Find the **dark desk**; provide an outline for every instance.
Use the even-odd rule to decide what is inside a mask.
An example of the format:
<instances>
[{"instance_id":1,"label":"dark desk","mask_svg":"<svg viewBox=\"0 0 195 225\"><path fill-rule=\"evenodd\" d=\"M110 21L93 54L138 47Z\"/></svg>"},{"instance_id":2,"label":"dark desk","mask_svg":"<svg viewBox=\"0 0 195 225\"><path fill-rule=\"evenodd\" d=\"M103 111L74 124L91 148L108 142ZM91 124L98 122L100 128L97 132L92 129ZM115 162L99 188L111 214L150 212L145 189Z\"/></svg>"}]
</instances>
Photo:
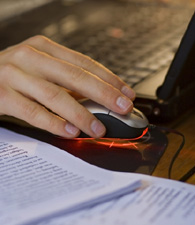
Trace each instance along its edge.
<instances>
[{"instance_id":1,"label":"dark desk","mask_svg":"<svg viewBox=\"0 0 195 225\"><path fill-rule=\"evenodd\" d=\"M172 175L172 179L178 179L181 177L188 171L193 167L195 166L195 110L192 110L177 121L176 121L174 125L170 125L175 129L184 134L186 139L184 147L175 162L173 166ZM153 173L153 175L167 178L168 174L168 168L171 160L181 142L181 137L178 136L174 134L169 134L168 136L169 144L164 154L160 160L156 168ZM187 180L188 183L195 184L195 173L192 177Z\"/></svg>"}]
</instances>

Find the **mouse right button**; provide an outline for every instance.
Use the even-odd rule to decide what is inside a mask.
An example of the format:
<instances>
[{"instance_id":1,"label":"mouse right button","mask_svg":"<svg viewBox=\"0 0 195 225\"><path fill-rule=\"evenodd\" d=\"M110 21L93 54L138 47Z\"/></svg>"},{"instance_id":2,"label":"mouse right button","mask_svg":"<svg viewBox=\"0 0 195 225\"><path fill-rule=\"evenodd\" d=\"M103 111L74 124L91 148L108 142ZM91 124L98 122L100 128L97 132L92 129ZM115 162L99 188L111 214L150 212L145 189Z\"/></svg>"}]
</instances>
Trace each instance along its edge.
<instances>
[{"instance_id":1,"label":"mouse right button","mask_svg":"<svg viewBox=\"0 0 195 225\"><path fill-rule=\"evenodd\" d=\"M145 117L143 113L142 113L138 110L134 108L132 109L134 110L126 115L121 115L114 112L110 111L109 115L111 115L116 118L120 120L129 126L136 128L144 128L148 126L148 121L146 117Z\"/></svg>"}]
</instances>

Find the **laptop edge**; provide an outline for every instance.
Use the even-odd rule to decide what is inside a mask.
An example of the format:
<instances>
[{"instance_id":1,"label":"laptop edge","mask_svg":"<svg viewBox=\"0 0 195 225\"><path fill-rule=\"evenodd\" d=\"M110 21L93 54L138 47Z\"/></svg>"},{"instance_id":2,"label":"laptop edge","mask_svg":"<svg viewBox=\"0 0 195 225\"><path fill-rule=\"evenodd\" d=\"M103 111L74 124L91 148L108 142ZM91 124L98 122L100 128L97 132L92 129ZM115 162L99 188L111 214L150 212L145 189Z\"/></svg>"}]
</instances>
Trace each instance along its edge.
<instances>
[{"instance_id":1,"label":"laptop edge","mask_svg":"<svg viewBox=\"0 0 195 225\"><path fill-rule=\"evenodd\" d=\"M168 120L173 118L181 114L185 109L185 111L189 108L195 106L194 92L195 88L195 66L194 62L195 54L195 12L184 35L170 67L167 73L164 71L160 71L166 75L163 83L156 91L156 93L153 93L149 96L145 96L142 94L137 93L137 97L135 101L135 107L139 108L148 117L153 120L159 119ZM154 88L156 88L155 83L156 78L151 77L154 81L150 80L148 84L148 93L155 92ZM162 79L163 74L159 74L159 79ZM153 83L154 87L149 88ZM162 80L157 80L162 83ZM158 74L157 78L158 79Z\"/></svg>"}]
</instances>

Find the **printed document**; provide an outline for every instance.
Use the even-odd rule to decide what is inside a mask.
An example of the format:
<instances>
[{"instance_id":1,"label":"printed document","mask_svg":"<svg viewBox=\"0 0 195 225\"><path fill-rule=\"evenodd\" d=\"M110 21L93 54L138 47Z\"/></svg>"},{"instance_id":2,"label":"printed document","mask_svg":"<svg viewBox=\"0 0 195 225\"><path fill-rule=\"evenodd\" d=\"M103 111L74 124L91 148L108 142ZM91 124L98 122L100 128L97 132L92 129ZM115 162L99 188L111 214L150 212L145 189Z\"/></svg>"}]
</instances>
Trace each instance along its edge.
<instances>
[{"instance_id":1,"label":"printed document","mask_svg":"<svg viewBox=\"0 0 195 225\"><path fill-rule=\"evenodd\" d=\"M86 225L90 224L97 225L163 225L195 225L195 185L187 185L180 182L166 180L166 179L152 177L145 175L138 175L139 178L145 180L149 184L142 188L140 188L129 194L116 198L111 201L78 211L78 212L67 215L62 215L58 217L49 219L35 225Z\"/></svg>"},{"instance_id":2,"label":"printed document","mask_svg":"<svg viewBox=\"0 0 195 225\"><path fill-rule=\"evenodd\" d=\"M27 224L38 225L110 225L171 225L175 224L180 225L194 225L195 217L195 186L176 181L139 174L108 171L89 164L73 156L68 153L53 146L19 134L0 128L0 224L7 225L23 225Z\"/></svg>"},{"instance_id":3,"label":"printed document","mask_svg":"<svg viewBox=\"0 0 195 225\"><path fill-rule=\"evenodd\" d=\"M12 132L0 127L0 224L5 225L18 225L27 223L30 221L34 221L46 216L58 213L61 211L68 212L82 208L88 205L95 204L106 201L122 194L131 192L141 185L140 179L133 177L129 174L113 172L93 166L53 146Z\"/></svg>"}]
</instances>

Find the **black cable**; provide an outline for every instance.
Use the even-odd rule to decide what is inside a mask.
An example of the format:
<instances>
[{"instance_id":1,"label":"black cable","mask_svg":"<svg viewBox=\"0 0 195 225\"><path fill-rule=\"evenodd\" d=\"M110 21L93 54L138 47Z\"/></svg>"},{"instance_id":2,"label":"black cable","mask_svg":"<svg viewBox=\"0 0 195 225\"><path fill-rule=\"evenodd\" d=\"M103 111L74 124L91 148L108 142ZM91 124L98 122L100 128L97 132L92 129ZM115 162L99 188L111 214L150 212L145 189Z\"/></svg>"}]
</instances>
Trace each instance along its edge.
<instances>
[{"instance_id":1,"label":"black cable","mask_svg":"<svg viewBox=\"0 0 195 225\"><path fill-rule=\"evenodd\" d=\"M185 136L181 133L176 130L169 128L158 126L154 125L150 124L152 125L149 125L149 128L153 129L155 128L160 130L161 131L165 131L169 133L173 133L178 135L182 137L182 141L179 147L173 157L170 163L168 171L168 176L170 180L171 178L171 173L173 165L176 159L183 148L183 147L185 143Z\"/></svg>"},{"instance_id":2,"label":"black cable","mask_svg":"<svg viewBox=\"0 0 195 225\"><path fill-rule=\"evenodd\" d=\"M195 166L193 167L184 175L178 180L184 182L187 180L195 173Z\"/></svg>"}]
</instances>

